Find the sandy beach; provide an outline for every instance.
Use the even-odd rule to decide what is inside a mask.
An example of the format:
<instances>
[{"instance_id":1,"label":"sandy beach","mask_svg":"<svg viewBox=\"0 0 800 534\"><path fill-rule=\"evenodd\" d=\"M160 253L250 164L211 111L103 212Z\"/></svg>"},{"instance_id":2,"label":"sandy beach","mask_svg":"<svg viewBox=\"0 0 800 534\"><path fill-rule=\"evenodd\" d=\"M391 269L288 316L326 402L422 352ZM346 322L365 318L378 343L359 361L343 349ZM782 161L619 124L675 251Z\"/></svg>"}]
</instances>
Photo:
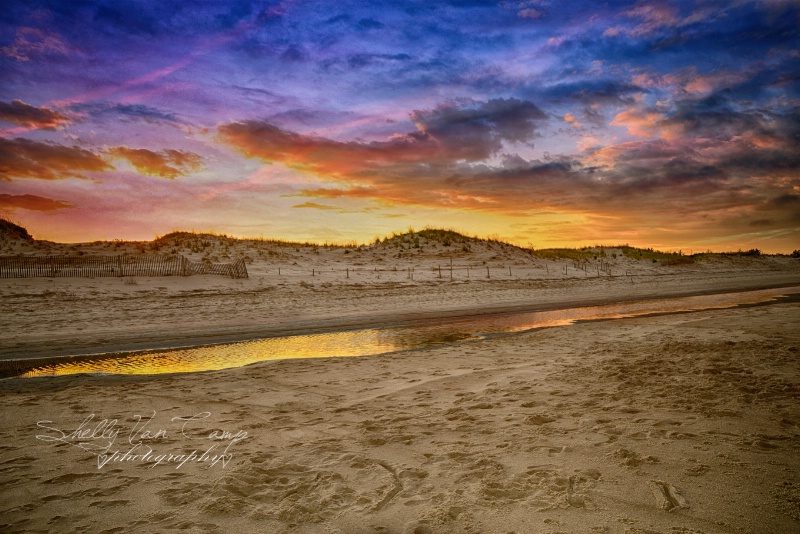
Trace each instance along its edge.
<instances>
[{"instance_id":1,"label":"sandy beach","mask_svg":"<svg viewBox=\"0 0 800 534\"><path fill-rule=\"evenodd\" d=\"M56 533L323 534L800 534L800 0L554 2L549 0L336 1L304 0L1 0L0 39L0 534Z\"/></svg>"},{"instance_id":2,"label":"sandy beach","mask_svg":"<svg viewBox=\"0 0 800 534\"><path fill-rule=\"evenodd\" d=\"M800 306L792 300L755 306L593 322L375 356L273 361L222 371L152 376L82 375L0 380L2 523L3 532L72 531L109 532L129 531L369 533L660 533L797 532L800 519ZM721 258L675 267L608 254L614 275L602 276L565 259L526 258L520 249L492 250L475 246L463 254L421 253L407 261L367 247L346 254L341 249L299 250L250 262L247 281L213 277L3 279L0 283L3 358L28 358L201 344L279 335L404 324L440 318L800 285L800 262L785 257ZM452 281L447 270L451 256L456 267Z\"/></svg>"}]
</instances>

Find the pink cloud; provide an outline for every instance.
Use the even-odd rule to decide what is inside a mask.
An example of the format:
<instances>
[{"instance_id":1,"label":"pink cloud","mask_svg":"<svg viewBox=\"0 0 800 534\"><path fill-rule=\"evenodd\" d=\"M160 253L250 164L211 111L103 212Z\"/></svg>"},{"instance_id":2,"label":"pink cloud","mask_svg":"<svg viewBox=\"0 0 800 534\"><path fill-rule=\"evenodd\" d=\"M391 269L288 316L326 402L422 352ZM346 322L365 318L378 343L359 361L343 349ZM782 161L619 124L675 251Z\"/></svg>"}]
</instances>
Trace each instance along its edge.
<instances>
[{"instance_id":1,"label":"pink cloud","mask_svg":"<svg viewBox=\"0 0 800 534\"><path fill-rule=\"evenodd\" d=\"M617 114L610 124L612 125L625 127L630 134L640 137L653 137L658 131L657 122L663 118L663 113L652 108L643 108L635 106Z\"/></svg>"},{"instance_id":2,"label":"pink cloud","mask_svg":"<svg viewBox=\"0 0 800 534\"><path fill-rule=\"evenodd\" d=\"M68 55L70 49L61 39L58 35L52 33L48 33L42 30L30 27L22 27L17 30L15 41L10 45L0 48L0 54L13 58L19 61L27 62L34 57L42 55Z\"/></svg>"}]
</instances>

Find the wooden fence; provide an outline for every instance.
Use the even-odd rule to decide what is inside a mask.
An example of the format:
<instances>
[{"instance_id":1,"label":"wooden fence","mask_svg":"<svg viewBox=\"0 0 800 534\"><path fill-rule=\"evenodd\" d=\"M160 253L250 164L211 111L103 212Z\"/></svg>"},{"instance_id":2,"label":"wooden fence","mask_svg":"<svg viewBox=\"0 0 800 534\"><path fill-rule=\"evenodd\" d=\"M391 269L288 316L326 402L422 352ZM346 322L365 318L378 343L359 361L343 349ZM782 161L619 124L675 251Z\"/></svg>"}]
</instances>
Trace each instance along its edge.
<instances>
[{"instance_id":1,"label":"wooden fence","mask_svg":"<svg viewBox=\"0 0 800 534\"><path fill-rule=\"evenodd\" d=\"M232 263L226 264L189 262L187 275L202 274L209 274L229 276L233 278L248 278L248 273L244 260L240 259Z\"/></svg>"},{"instance_id":2,"label":"wooden fence","mask_svg":"<svg viewBox=\"0 0 800 534\"><path fill-rule=\"evenodd\" d=\"M249 278L244 259L227 264L217 264L192 262L181 255L134 255L124 254L112 256L0 256L0 278L43 277L111 277L134 276L190 276L196 274L208 274L229 276L233 278Z\"/></svg>"}]
</instances>

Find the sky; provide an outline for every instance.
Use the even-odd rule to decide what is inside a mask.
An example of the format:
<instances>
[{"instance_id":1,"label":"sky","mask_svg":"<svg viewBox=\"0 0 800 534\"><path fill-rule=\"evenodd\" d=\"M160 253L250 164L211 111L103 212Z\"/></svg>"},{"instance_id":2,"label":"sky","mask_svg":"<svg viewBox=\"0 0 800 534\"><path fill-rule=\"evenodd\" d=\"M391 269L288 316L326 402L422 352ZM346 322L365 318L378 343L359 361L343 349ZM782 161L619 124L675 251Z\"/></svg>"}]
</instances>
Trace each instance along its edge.
<instances>
[{"instance_id":1,"label":"sky","mask_svg":"<svg viewBox=\"0 0 800 534\"><path fill-rule=\"evenodd\" d=\"M687 252L759 249L765 252L789 252L800 247L800 0L607 2L539 0L211 1L0 0L0 213L24 226L38 239L73 242L113 239L147 240L174 230L212 231L237 236L332 242L368 242L376 237L431 225L536 247L626 244Z\"/></svg>"}]
</instances>

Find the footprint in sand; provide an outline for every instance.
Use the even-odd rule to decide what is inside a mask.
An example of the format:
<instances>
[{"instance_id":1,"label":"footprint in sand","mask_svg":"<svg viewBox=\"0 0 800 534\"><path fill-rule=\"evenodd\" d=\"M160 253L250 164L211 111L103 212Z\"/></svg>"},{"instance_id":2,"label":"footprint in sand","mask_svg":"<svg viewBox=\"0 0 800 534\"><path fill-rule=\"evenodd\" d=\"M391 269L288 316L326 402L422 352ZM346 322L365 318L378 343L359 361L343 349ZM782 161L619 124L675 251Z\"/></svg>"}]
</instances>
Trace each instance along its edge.
<instances>
[{"instance_id":1,"label":"footprint in sand","mask_svg":"<svg viewBox=\"0 0 800 534\"><path fill-rule=\"evenodd\" d=\"M682 494L673 485L657 480L651 480L648 483L655 499L657 508L670 512L676 509L683 508L689 508L688 502Z\"/></svg>"}]
</instances>

